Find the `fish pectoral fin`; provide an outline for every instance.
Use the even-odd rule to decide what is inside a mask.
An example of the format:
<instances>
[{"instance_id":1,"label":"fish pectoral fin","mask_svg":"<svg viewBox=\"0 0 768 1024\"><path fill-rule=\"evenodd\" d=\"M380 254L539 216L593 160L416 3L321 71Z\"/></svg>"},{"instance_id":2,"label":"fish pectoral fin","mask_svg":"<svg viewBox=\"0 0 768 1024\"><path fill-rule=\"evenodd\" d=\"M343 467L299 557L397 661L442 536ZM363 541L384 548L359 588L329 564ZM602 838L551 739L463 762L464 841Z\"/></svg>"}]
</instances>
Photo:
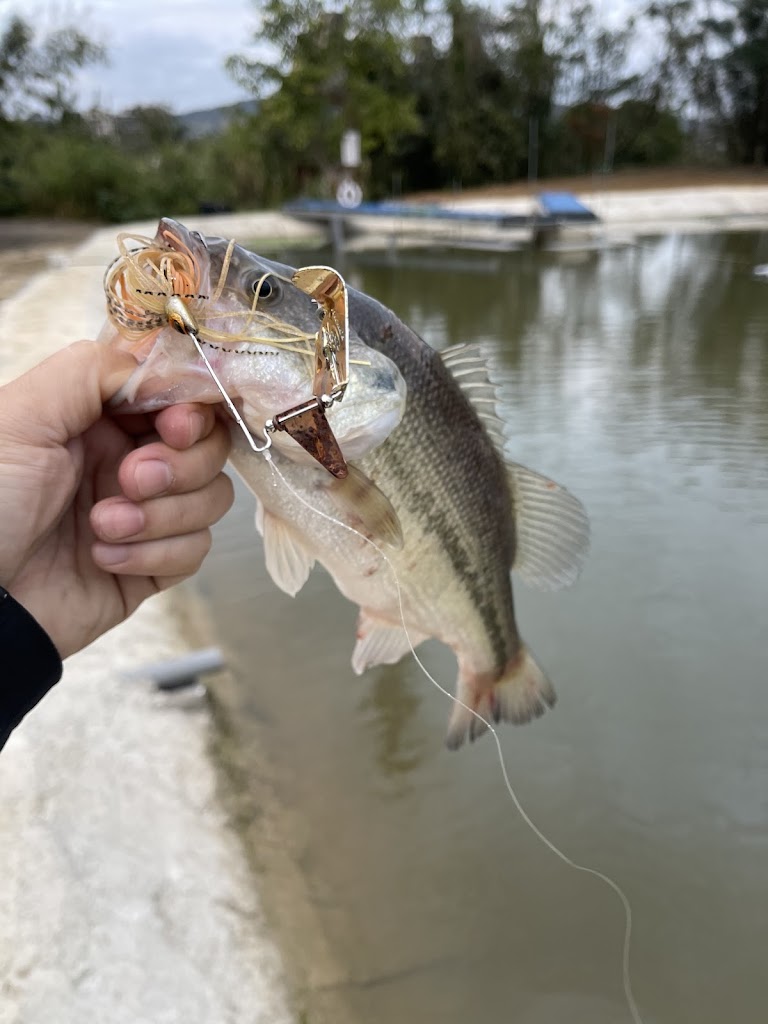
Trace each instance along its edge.
<instances>
[{"instance_id":1,"label":"fish pectoral fin","mask_svg":"<svg viewBox=\"0 0 768 1024\"><path fill-rule=\"evenodd\" d=\"M524 724L540 716L556 703L556 694L552 685L527 648L523 647L508 663L500 679L490 685L460 671L456 693L459 703L455 703L449 723L446 744L449 749L458 749L468 737L472 741L485 733L491 724L502 721L517 724Z\"/></svg>"},{"instance_id":2,"label":"fish pectoral fin","mask_svg":"<svg viewBox=\"0 0 768 1024\"><path fill-rule=\"evenodd\" d=\"M328 487L328 492L350 525L373 540L400 550L403 545L403 536L399 519L389 499L360 469L350 463L348 476L342 479L334 478Z\"/></svg>"},{"instance_id":3,"label":"fish pectoral fin","mask_svg":"<svg viewBox=\"0 0 768 1024\"><path fill-rule=\"evenodd\" d=\"M583 504L567 490L553 481L520 465L508 462L508 476L514 507L516 542L515 558L512 567L526 582L543 590L557 590L571 585L578 577L589 549L589 522Z\"/></svg>"},{"instance_id":4,"label":"fish pectoral fin","mask_svg":"<svg viewBox=\"0 0 768 1024\"><path fill-rule=\"evenodd\" d=\"M291 597L295 596L305 583L314 564L314 560L303 545L296 531L284 520L265 510L261 502L257 502L256 525L263 537L267 570L276 585Z\"/></svg>"},{"instance_id":5,"label":"fish pectoral fin","mask_svg":"<svg viewBox=\"0 0 768 1024\"><path fill-rule=\"evenodd\" d=\"M352 657L352 667L354 672L359 675L369 668L379 665L396 663L405 655L411 652L411 643L414 648L427 639L425 635L409 629L407 636L403 626L392 626L373 616L361 608L357 629L357 640Z\"/></svg>"}]
</instances>

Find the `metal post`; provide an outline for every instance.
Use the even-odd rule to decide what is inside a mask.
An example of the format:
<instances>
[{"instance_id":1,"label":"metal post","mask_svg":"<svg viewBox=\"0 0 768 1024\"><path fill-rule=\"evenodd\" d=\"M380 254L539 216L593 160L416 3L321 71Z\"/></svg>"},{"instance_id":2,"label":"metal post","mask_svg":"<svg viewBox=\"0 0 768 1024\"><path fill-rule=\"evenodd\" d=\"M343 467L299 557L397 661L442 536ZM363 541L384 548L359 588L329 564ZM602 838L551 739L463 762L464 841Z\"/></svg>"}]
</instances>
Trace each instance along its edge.
<instances>
[{"instance_id":1,"label":"metal post","mask_svg":"<svg viewBox=\"0 0 768 1024\"><path fill-rule=\"evenodd\" d=\"M608 122L606 128L603 169L603 174L608 174L612 172L615 155L616 139L617 123L618 115L615 113Z\"/></svg>"},{"instance_id":2,"label":"metal post","mask_svg":"<svg viewBox=\"0 0 768 1024\"><path fill-rule=\"evenodd\" d=\"M533 182L537 180L538 174L538 131L539 125L538 118L530 116L529 121L528 171L528 181Z\"/></svg>"}]
</instances>

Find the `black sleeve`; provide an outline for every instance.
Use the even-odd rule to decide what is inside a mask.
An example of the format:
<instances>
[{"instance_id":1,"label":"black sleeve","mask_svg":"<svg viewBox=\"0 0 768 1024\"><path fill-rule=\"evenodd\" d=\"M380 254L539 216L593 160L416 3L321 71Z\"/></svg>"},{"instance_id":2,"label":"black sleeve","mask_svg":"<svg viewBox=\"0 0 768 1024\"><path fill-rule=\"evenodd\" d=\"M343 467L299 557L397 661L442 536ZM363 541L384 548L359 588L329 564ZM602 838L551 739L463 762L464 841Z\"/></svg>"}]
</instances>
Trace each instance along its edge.
<instances>
[{"instance_id":1,"label":"black sleeve","mask_svg":"<svg viewBox=\"0 0 768 1024\"><path fill-rule=\"evenodd\" d=\"M62 662L52 641L37 621L0 586L0 748L4 745L11 732L54 684L62 677Z\"/></svg>"}]
</instances>

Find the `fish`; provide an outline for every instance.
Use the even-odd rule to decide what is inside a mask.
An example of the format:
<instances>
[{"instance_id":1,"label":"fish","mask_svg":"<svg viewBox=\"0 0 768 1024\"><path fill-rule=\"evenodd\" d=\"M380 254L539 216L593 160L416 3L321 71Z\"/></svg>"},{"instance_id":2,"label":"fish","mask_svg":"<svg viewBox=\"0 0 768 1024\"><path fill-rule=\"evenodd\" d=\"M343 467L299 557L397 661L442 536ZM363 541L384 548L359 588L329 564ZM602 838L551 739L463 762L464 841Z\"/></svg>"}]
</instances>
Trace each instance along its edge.
<instances>
[{"instance_id":1,"label":"fish","mask_svg":"<svg viewBox=\"0 0 768 1024\"><path fill-rule=\"evenodd\" d=\"M282 434L270 452L273 465L253 452L234 423L231 463L256 497L256 526L263 539L266 566L276 586L295 597L317 562L328 571L340 592L359 608L351 668L359 675L376 665L393 664L431 637L451 648L458 662L455 697L445 743L453 751L499 722L527 723L556 704L555 688L517 631L511 573L541 589L556 590L576 582L589 549L589 521L582 503L563 486L507 458L508 439L499 411L499 383L490 370L490 353L484 344L462 344L438 353L377 299L349 288L350 380L342 402L328 411L328 420L353 473L341 502L325 469ZM291 282L294 271L222 239L196 235L174 221L161 220L155 244L192 254L200 278L187 294L207 296L199 302L223 338L229 329L236 342L205 342L228 393L238 401L245 421L257 434L274 411L310 395L311 377L304 358L277 347L279 355L265 356L271 342L262 327L241 339L256 285L268 289L266 308L304 335L317 330L317 309ZM157 324L141 339L140 365L121 398L123 407L140 410L184 400L219 400L189 342ZM133 328L113 312L105 340L123 344Z\"/></svg>"}]
</instances>

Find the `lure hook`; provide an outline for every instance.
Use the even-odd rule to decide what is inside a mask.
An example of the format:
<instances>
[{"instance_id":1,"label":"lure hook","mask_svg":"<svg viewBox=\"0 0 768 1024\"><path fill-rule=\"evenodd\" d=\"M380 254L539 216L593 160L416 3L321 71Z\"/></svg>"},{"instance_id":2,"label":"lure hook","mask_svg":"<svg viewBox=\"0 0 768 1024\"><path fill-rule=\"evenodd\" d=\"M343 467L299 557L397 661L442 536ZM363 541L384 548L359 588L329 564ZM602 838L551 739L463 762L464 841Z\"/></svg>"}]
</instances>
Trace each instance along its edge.
<instances>
[{"instance_id":1,"label":"lure hook","mask_svg":"<svg viewBox=\"0 0 768 1024\"><path fill-rule=\"evenodd\" d=\"M170 325L179 332L191 338L196 349L226 404L231 414L240 428L253 452L263 454L272 446L271 433L275 428L270 419L265 425L265 442L262 447L257 444L244 421L215 372L204 351L198 337L198 329L195 319L183 301L177 296L170 296L166 304L166 316Z\"/></svg>"}]
</instances>

